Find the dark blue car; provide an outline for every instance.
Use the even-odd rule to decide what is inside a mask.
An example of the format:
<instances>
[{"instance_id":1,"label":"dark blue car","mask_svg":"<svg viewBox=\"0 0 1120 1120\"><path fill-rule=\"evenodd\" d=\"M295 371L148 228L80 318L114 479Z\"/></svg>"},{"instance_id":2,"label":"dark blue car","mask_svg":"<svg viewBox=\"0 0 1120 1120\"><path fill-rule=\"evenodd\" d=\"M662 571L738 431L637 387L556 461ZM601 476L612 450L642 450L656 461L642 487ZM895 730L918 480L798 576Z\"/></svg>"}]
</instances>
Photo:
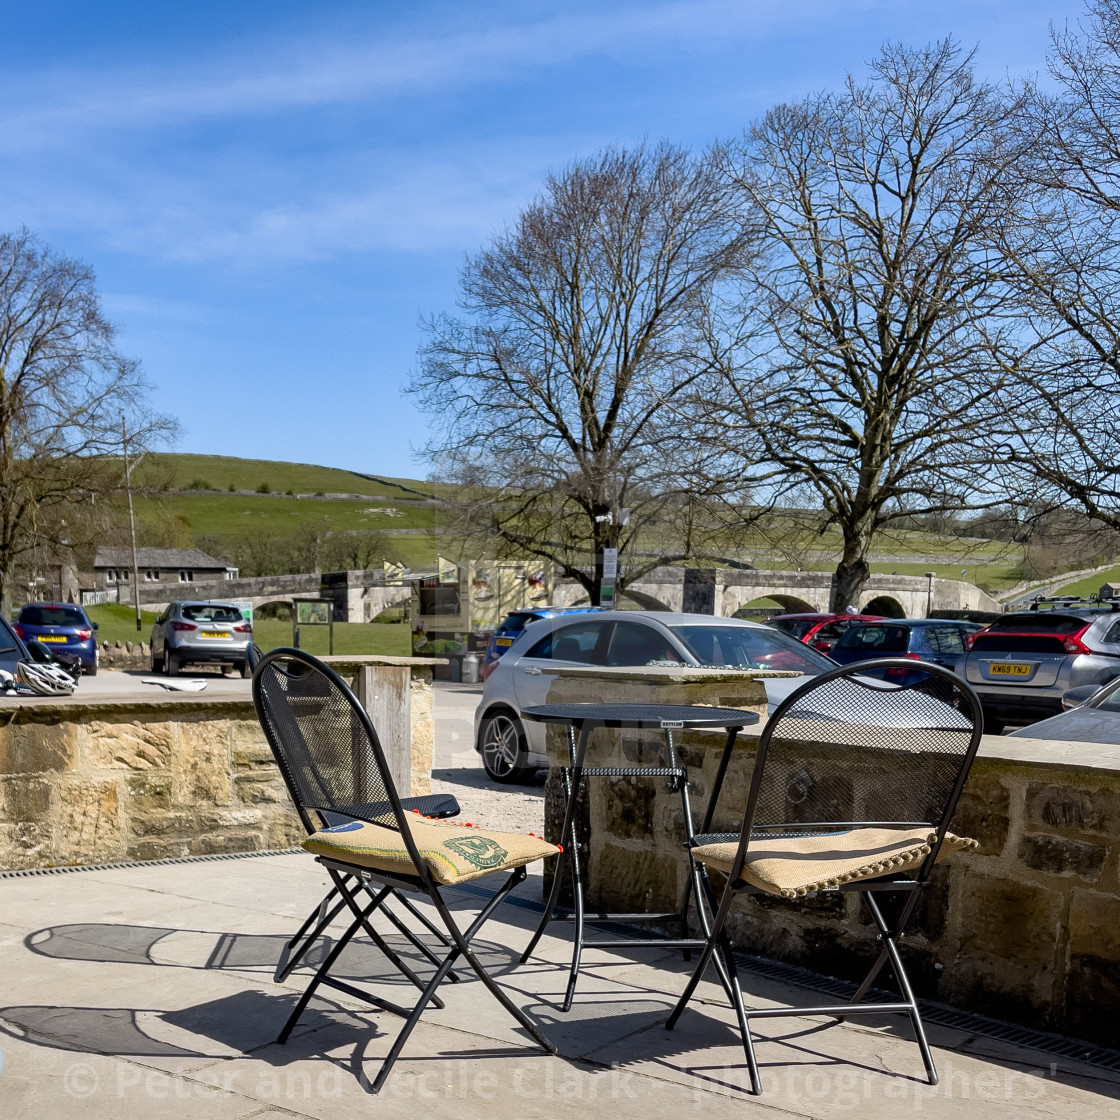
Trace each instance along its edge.
<instances>
[{"instance_id":1,"label":"dark blue car","mask_svg":"<svg viewBox=\"0 0 1120 1120\"><path fill-rule=\"evenodd\" d=\"M47 647L53 655L64 654L76 656L81 663L83 671L89 675L96 675L98 660L96 634L97 624L90 621L83 608L73 604L41 602L24 605L15 620L14 629L24 641L36 639Z\"/></svg>"},{"instance_id":2,"label":"dark blue car","mask_svg":"<svg viewBox=\"0 0 1120 1120\"><path fill-rule=\"evenodd\" d=\"M561 615L587 613L601 609L589 606L569 607L540 606L517 609L510 612L494 632L489 642L485 657L485 663L489 664L497 661L520 635L527 625L539 619L555 617Z\"/></svg>"},{"instance_id":3,"label":"dark blue car","mask_svg":"<svg viewBox=\"0 0 1120 1120\"><path fill-rule=\"evenodd\" d=\"M831 659L843 664L888 657L930 662L956 671L965 653L965 637L981 628L977 624L938 619L884 619L879 621L855 623L849 626L830 650ZM885 671L888 678L900 684L908 684L921 679L921 675L899 669Z\"/></svg>"}]
</instances>

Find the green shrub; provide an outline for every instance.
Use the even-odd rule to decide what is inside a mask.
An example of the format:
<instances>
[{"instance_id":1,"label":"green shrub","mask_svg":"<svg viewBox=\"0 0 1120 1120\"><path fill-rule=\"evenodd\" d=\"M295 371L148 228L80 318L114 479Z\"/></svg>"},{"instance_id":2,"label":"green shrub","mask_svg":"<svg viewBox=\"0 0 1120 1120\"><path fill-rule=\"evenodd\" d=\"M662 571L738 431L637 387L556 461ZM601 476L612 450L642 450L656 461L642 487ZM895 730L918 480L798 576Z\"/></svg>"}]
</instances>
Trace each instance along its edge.
<instances>
[{"instance_id":1,"label":"green shrub","mask_svg":"<svg viewBox=\"0 0 1120 1120\"><path fill-rule=\"evenodd\" d=\"M215 488L209 481L203 478L194 478L188 485L188 489L195 490L204 490L209 491Z\"/></svg>"},{"instance_id":2,"label":"green shrub","mask_svg":"<svg viewBox=\"0 0 1120 1120\"><path fill-rule=\"evenodd\" d=\"M257 492L263 494L267 494L271 492L271 486L266 482L262 482L257 488Z\"/></svg>"}]
</instances>

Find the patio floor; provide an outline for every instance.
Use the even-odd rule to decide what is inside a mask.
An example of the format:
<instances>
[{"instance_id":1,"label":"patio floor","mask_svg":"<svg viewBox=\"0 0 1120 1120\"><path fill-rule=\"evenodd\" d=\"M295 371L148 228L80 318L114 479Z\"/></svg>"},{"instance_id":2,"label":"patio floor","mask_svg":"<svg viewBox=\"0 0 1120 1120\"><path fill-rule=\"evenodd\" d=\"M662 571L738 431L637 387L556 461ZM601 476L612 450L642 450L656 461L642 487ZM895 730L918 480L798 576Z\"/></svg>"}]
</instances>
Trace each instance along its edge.
<instances>
[{"instance_id":1,"label":"patio floor","mask_svg":"<svg viewBox=\"0 0 1120 1120\"><path fill-rule=\"evenodd\" d=\"M483 931L480 955L562 1051L555 1059L536 1051L477 979L442 987L446 1009L428 1009L379 1098L365 1095L356 1078L362 1065L372 1075L401 1021L383 1013L354 1012L358 1005L332 991L316 1000L285 1047L274 1040L306 980L301 971L279 986L270 979L280 946L326 890L326 876L308 855L284 854L0 880L0 1115L10 1120L34 1117L179 1118L414 1116L416 1108L461 1117L585 1117L590 1111L621 1118L781 1116L940 1117L1115 1117L1120 1111L1120 1074L958 1030L929 1026L942 1084L928 1087L905 1020L831 1023L808 1019L760 1020L759 1054L766 1092L760 1099L747 1095L741 1044L717 983L708 983L672 1033L663 1024L690 967L679 956L655 948L620 954L590 950L574 1007L566 1016L555 1009L566 979L567 941L546 937L539 957L524 967L515 962L536 918L530 905L506 905ZM372 946L353 944L335 973L372 986L398 1003L412 1000ZM812 993L747 974L749 1004L809 1003ZM448 893L463 913L479 908L478 890ZM540 881L532 876L519 892L527 904L540 897Z\"/></svg>"}]
</instances>

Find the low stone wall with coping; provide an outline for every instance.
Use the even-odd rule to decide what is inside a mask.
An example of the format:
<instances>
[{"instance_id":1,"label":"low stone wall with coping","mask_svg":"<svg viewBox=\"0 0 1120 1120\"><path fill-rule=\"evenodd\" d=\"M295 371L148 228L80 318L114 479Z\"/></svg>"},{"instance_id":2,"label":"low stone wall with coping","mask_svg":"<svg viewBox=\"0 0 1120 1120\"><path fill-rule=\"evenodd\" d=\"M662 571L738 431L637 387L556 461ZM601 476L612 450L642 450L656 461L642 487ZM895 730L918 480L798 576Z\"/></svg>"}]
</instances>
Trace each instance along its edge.
<instances>
[{"instance_id":1,"label":"low stone wall with coping","mask_svg":"<svg viewBox=\"0 0 1120 1120\"><path fill-rule=\"evenodd\" d=\"M72 697L0 699L0 870L72 865L284 848L298 843L304 833L248 698L196 695L82 697L80 688ZM431 679L432 658L333 658L338 672L352 680L365 670L374 682L384 673L389 686L407 696L406 749L413 793L429 792L433 739Z\"/></svg>"},{"instance_id":2,"label":"low stone wall with coping","mask_svg":"<svg viewBox=\"0 0 1120 1120\"><path fill-rule=\"evenodd\" d=\"M902 946L911 976L922 997L1120 1049L1120 749L1099 745L985 736L951 828L980 841L980 851L956 856L939 866ZM664 779L592 778L577 814L590 908L618 911L672 910L685 886L687 872L678 799L666 793ZM743 896L735 905L729 932L741 950L859 981L879 951L875 930L857 895L823 894L796 905L770 896ZM591 765L653 764L664 741L656 731L598 731L587 756ZM698 822L706 806L723 742L721 734L690 732L681 741L681 757L690 770L694 812ZM713 828L739 833L758 728L734 752ZM594 674L560 673L549 690L548 702L653 700L646 685L631 691L614 680L597 684ZM659 687L657 702L737 705L732 687L682 680ZM560 843L562 794L554 766L547 790L547 836ZM568 757L564 732L549 729L549 754L556 761Z\"/></svg>"}]
</instances>

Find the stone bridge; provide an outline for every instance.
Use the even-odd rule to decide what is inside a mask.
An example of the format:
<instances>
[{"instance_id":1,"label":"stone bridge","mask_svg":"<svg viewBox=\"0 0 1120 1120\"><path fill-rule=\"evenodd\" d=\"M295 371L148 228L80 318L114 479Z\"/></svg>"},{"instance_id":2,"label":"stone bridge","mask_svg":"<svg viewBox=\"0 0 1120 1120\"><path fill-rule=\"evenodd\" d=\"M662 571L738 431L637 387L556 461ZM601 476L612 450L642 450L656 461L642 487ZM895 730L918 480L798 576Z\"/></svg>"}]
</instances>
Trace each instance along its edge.
<instances>
[{"instance_id":1,"label":"stone bridge","mask_svg":"<svg viewBox=\"0 0 1120 1120\"><path fill-rule=\"evenodd\" d=\"M625 595L647 609L683 610L729 616L752 601L764 598L777 602L787 613L828 611L833 572L799 572L763 570L661 568L628 586ZM1003 611L1001 605L973 584L962 581L919 576L873 575L855 605L862 611L893 617L924 617L936 611ZM557 586L556 603L573 604L587 597L577 583L565 581Z\"/></svg>"}]
</instances>

